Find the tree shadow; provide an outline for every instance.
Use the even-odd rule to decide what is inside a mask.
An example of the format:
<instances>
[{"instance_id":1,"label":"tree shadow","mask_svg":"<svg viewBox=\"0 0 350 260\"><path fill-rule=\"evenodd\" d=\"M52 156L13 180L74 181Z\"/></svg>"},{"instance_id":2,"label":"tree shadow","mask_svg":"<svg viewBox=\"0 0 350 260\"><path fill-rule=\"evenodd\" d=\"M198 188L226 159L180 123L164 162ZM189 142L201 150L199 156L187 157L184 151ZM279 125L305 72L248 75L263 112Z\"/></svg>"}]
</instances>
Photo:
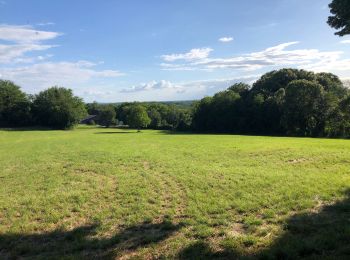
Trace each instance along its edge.
<instances>
[{"instance_id":1,"label":"tree shadow","mask_svg":"<svg viewBox=\"0 0 350 260\"><path fill-rule=\"evenodd\" d=\"M284 231L282 236L278 238L267 248L252 254L243 253L246 251L230 246L224 246L219 250L213 250L208 242L202 241L198 241L192 244L181 251L178 256L179 259L350 259L350 190L347 190L345 199L328 206L324 206L318 211L300 214L295 215L289 218L284 226Z\"/></svg>"},{"instance_id":2,"label":"tree shadow","mask_svg":"<svg viewBox=\"0 0 350 260\"><path fill-rule=\"evenodd\" d=\"M136 132L126 131L113 131L107 132L108 131L104 132L95 132L95 134L129 134L134 133L134 134L138 132L134 131Z\"/></svg>"},{"instance_id":3,"label":"tree shadow","mask_svg":"<svg viewBox=\"0 0 350 260\"><path fill-rule=\"evenodd\" d=\"M70 231L58 230L52 232L41 234L0 234L0 259L38 258L41 259L64 258L83 259L87 258L110 259L114 259L122 253L155 243L157 243L167 238L184 226L181 224L174 224L169 221L165 221L156 224L145 222L135 226L127 227L118 233L106 238L98 238L97 231L100 225L95 224L78 227Z\"/></svg>"},{"instance_id":4,"label":"tree shadow","mask_svg":"<svg viewBox=\"0 0 350 260\"><path fill-rule=\"evenodd\" d=\"M287 139L292 138L297 139L295 138L302 139L323 139L349 141L350 139L350 138L344 137L323 137L301 136L294 136L278 134L273 135L269 134L265 134L261 133L262 134L245 133L219 132L205 132L187 131L165 130L158 130L158 133L166 135L184 135L182 136L189 135L194 135L207 136L205 135L214 136L212 135L219 136L234 136L255 137L265 137L276 138L280 139L283 138Z\"/></svg>"},{"instance_id":5,"label":"tree shadow","mask_svg":"<svg viewBox=\"0 0 350 260\"><path fill-rule=\"evenodd\" d=\"M28 127L3 127L5 128L0 127L0 130L5 131L15 132L30 131L46 131L63 130L61 129L57 129L45 127L39 126L32 126Z\"/></svg>"}]
</instances>

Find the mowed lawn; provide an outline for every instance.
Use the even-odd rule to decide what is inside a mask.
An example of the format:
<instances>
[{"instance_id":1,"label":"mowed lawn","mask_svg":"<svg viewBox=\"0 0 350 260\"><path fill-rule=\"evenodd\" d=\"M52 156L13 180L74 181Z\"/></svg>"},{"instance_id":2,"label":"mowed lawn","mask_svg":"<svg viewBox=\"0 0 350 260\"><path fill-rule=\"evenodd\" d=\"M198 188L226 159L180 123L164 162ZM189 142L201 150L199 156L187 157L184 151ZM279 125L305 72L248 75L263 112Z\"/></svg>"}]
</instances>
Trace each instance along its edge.
<instances>
[{"instance_id":1,"label":"mowed lawn","mask_svg":"<svg viewBox=\"0 0 350 260\"><path fill-rule=\"evenodd\" d=\"M281 258L346 258L350 253L350 140L219 135L177 134L161 131L145 130L137 134L135 130L108 129L81 126L71 131L0 131L0 259L13 258L102 258L106 259L153 258L201 259L210 258Z\"/></svg>"}]
</instances>

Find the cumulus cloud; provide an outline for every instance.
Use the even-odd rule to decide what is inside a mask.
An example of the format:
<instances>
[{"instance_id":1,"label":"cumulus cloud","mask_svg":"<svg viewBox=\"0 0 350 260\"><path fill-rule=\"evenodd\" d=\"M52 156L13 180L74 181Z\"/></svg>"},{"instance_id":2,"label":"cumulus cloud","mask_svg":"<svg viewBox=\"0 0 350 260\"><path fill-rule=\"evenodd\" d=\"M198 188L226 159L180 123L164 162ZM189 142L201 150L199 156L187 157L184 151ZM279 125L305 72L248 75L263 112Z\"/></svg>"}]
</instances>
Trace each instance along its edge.
<instances>
[{"instance_id":1,"label":"cumulus cloud","mask_svg":"<svg viewBox=\"0 0 350 260\"><path fill-rule=\"evenodd\" d=\"M225 43L233 41L233 37L224 37L217 39L221 42Z\"/></svg>"},{"instance_id":2,"label":"cumulus cloud","mask_svg":"<svg viewBox=\"0 0 350 260\"><path fill-rule=\"evenodd\" d=\"M168 62L171 62L179 60L189 61L207 58L212 51L214 50L210 48L197 48L195 49L191 49L189 52L185 53L176 54L162 55L162 59Z\"/></svg>"},{"instance_id":3,"label":"cumulus cloud","mask_svg":"<svg viewBox=\"0 0 350 260\"><path fill-rule=\"evenodd\" d=\"M180 85L175 84L169 81L163 80L159 81L153 81L146 83L142 83L138 85L127 88L120 91L122 93L129 93L145 91L160 90L167 89L169 90L174 89L180 91L182 91L182 86Z\"/></svg>"}]
</instances>

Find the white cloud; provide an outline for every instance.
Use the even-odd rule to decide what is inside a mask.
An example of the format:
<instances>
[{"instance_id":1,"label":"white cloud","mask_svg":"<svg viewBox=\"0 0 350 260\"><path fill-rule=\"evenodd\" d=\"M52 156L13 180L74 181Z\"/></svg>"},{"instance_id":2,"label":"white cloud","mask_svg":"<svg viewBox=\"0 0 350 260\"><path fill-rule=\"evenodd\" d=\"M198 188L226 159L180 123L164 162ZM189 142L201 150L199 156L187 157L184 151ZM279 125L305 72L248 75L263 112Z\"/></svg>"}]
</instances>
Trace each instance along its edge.
<instances>
[{"instance_id":1,"label":"white cloud","mask_svg":"<svg viewBox=\"0 0 350 260\"><path fill-rule=\"evenodd\" d=\"M303 65L299 67L301 68L318 72L332 72L334 73L339 72L348 72L350 67L350 59L325 59L327 60L322 60L318 62L311 64Z\"/></svg>"},{"instance_id":2,"label":"white cloud","mask_svg":"<svg viewBox=\"0 0 350 260\"><path fill-rule=\"evenodd\" d=\"M343 40L339 43L346 44L350 44L350 40Z\"/></svg>"},{"instance_id":3,"label":"white cloud","mask_svg":"<svg viewBox=\"0 0 350 260\"><path fill-rule=\"evenodd\" d=\"M23 87L27 91L33 93L45 88L56 85L69 87L73 87L82 83L85 83L97 78L111 78L124 75L120 72L115 70L96 70L93 68L96 64L86 61L79 61L77 62L50 62L34 64L29 66L10 68L0 68L0 78L11 80Z\"/></svg>"},{"instance_id":4,"label":"white cloud","mask_svg":"<svg viewBox=\"0 0 350 260\"><path fill-rule=\"evenodd\" d=\"M286 48L299 43L300 42L287 42L276 46L270 47L262 51L245 54L238 56L223 58L214 58L204 57L201 59L181 64L176 63L162 64L161 65L164 69L171 70L179 70L183 69L188 70L200 70L231 69L239 69L251 71L267 67L278 66L298 66L312 64L319 62L334 62L341 61L340 58L342 52L336 51L324 52L326 51L320 51L316 49L306 49L286 50Z\"/></svg>"},{"instance_id":5,"label":"white cloud","mask_svg":"<svg viewBox=\"0 0 350 260\"><path fill-rule=\"evenodd\" d=\"M88 102L96 101L96 100L100 101L104 101L109 102L107 101L115 102L115 100L109 98L116 96L114 95L118 94L114 92L116 91L103 90L104 88L104 86L99 86L100 89L90 88L86 88L76 91L75 93L80 96L84 97L84 99Z\"/></svg>"},{"instance_id":6,"label":"white cloud","mask_svg":"<svg viewBox=\"0 0 350 260\"><path fill-rule=\"evenodd\" d=\"M26 93L36 93L45 88L56 85L73 88L74 90L83 95L88 95L97 94L97 92L81 91L81 87L94 84L110 78L118 77L124 74L116 70L99 70L95 67L101 64L83 60L74 62L61 61L51 62L47 60L54 56L46 51L57 45L42 44L45 41L55 39L61 33L37 30L30 26L0 25L0 41L6 42L0 44L0 64L6 64L6 66L0 66L0 78L11 80L22 87ZM28 54L35 51L40 52L39 55ZM31 63L25 66L20 63ZM49 25L52 23L47 23L44 25Z\"/></svg>"},{"instance_id":7,"label":"white cloud","mask_svg":"<svg viewBox=\"0 0 350 260\"><path fill-rule=\"evenodd\" d=\"M20 43L30 43L53 39L62 34L57 32L44 31L36 30L30 26L5 25L0 25L0 40L11 41L11 42Z\"/></svg>"},{"instance_id":8,"label":"white cloud","mask_svg":"<svg viewBox=\"0 0 350 260\"><path fill-rule=\"evenodd\" d=\"M182 60L189 61L207 58L212 50L214 49L208 48L198 48L194 49L191 49L189 52L180 54L176 54L162 55L162 59L168 62L174 62L172 61Z\"/></svg>"},{"instance_id":9,"label":"white cloud","mask_svg":"<svg viewBox=\"0 0 350 260\"><path fill-rule=\"evenodd\" d=\"M30 26L0 25L0 40L10 42L5 44L0 44L0 63L9 63L28 62L32 62L36 59L29 57L24 57L28 52L39 51L43 51L56 46L53 45L42 44L42 41L53 39L57 37L62 34L56 32L40 31L34 29Z\"/></svg>"},{"instance_id":10,"label":"white cloud","mask_svg":"<svg viewBox=\"0 0 350 260\"><path fill-rule=\"evenodd\" d=\"M55 46L51 45L47 45L33 44L18 44L10 45L0 44L0 63L16 63L21 60L27 60L22 58L25 53L33 51L41 51L49 49Z\"/></svg>"},{"instance_id":11,"label":"white cloud","mask_svg":"<svg viewBox=\"0 0 350 260\"><path fill-rule=\"evenodd\" d=\"M223 37L218 39L220 40L218 41L226 43L229 42L233 41L233 37Z\"/></svg>"},{"instance_id":12,"label":"white cloud","mask_svg":"<svg viewBox=\"0 0 350 260\"><path fill-rule=\"evenodd\" d=\"M153 81L146 83L142 83L138 85L127 88L120 91L122 93L131 93L135 92L146 91L159 90L166 89L170 90L171 89L175 89L181 91L182 91L182 86L169 82L171 81L162 80L160 81Z\"/></svg>"},{"instance_id":13,"label":"white cloud","mask_svg":"<svg viewBox=\"0 0 350 260\"><path fill-rule=\"evenodd\" d=\"M182 82L176 83L164 80L158 81L152 81L147 83L143 83L132 87L121 90L120 93L133 93L142 92L144 93L149 92L156 93L160 94L162 90L170 93L172 93L176 96L177 94L192 93L196 93L198 94L196 98L200 98L204 95L211 95L219 91L226 89L233 84L239 82L243 82L251 84L258 78L258 75L249 75L235 78L223 79L204 80L196 81Z\"/></svg>"},{"instance_id":14,"label":"white cloud","mask_svg":"<svg viewBox=\"0 0 350 260\"><path fill-rule=\"evenodd\" d=\"M40 26L48 26L55 25L55 23L53 22L41 22L43 23L38 23L35 25Z\"/></svg>"}]
</instances>

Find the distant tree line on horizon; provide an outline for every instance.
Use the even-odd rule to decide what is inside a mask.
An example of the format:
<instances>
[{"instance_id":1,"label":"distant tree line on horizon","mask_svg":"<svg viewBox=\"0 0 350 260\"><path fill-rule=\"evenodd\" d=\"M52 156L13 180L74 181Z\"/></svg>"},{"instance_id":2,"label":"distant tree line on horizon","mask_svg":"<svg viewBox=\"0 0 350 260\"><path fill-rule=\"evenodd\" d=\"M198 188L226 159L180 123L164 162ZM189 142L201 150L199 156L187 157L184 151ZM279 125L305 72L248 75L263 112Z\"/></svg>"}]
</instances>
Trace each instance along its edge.
<instances>
[{"instance_id":1,"label":"distant tree line on horizon","mask_svg":"<svg viewBox=\"0 0 350 260\"><path fill-rule=\"evenodd\" d=\"M176 130L185 131L191 129L191 124L192 106L187 105L182 106L179 104L155 102L127 102L116 105L110 104L100 104L96 102L87 104L87 110L90 115L97 115L96 121L91 124L97 123L101 125L108 126L122 123L123 125L127 125L134 128L145 128L163 130ZM143 118L141 120L136 118ZM137 122L142 121L144 122Z\"/></svg>"},{"instance_id":2,"label":"distant tree line on horizon","mask_svg":"<svg viewBox=\"0 0 350 260\"><path fill-rule=\"evenodd\" d=\"M350 137L350 91L335 74L327 73L316 73L304 70L290 69L282 69L266 73L251 86L245 83L237 83L225 90L217 93L212 97L207 97L195 102L190 107L188 104L181 106L181 103L139 102L115 104L83 103L82 99L73 95L71 90L54 86L35 95L27 95L21 91L19 87L10 81L0 80L0 127L43 126L58 129L68 129L79 123L87 114L97 116L87 123L109 127L117 125L122 122L130 127L139 129L143 128L214 133L224 133L297 136L332 137Z\"/></svg>"}]
</instances>

